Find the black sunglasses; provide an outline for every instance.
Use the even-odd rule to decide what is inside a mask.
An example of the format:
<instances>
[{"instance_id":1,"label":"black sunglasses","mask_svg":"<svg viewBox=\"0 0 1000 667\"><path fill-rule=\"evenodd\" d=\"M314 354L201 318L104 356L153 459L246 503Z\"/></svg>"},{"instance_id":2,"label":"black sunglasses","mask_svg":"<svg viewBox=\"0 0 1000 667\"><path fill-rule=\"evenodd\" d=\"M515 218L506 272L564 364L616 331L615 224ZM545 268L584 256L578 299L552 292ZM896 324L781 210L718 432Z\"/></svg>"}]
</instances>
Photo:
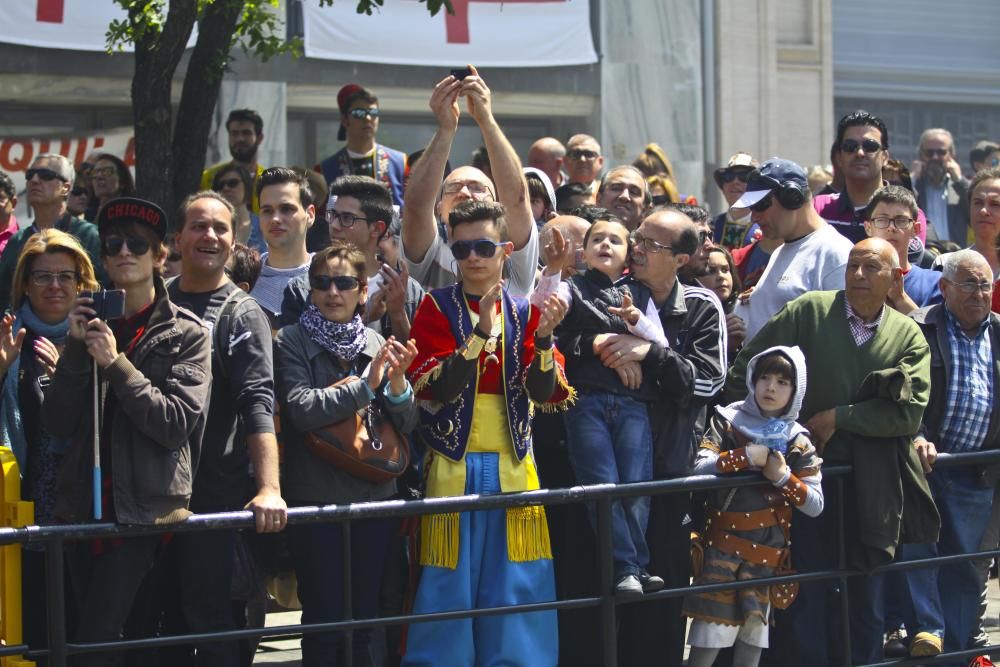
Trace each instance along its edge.
<instances>
[{"instance_id":1,"label":"black sunglasses","mask_svg":"<svg viewBox=\"0 0 1000 667\"><path fill-rule=\"evenodd\" d=\"M378 118L380 114L379 109L375 108L370 108L366 109L362 108L358 108L349 110L349 114L356 119L363 120L367 115L374 119Z\"/></svg>"},{"instance_id":2,"label":"black sunglasses","mask_svg":"<svg viewBox=\"0 0 1000 667\"><path fill-rule=\"evenodd\" d=\"M352 276L339 276L317 275L310 277L310 284L312 288L321 291L328 291L331 285L335 286L338 292L344 292L353 290L359 287L361 281L357 278Z\"/></svg>"},{"instance_id":3,"label":"black sunglasses","mask_svg":"<svg viewBox=\"0 0 1000 667\"><path fill-rule=\"evenodd\" d=\"M220 180L217 184L217 189L230 188L235 188L242 183L241 179L237 178L231 178L233 179Z\"/></svg>"},{"instance_id":4,"label":"black sunglasses","mask_svg":"<svg viewBox=\"0 0 1000 667\"><path fill-rule=\"evenodd\" d=\"M81 196L87 193L86 188L82 187L74 187L71 191L71 196Z\"/></svg>"},{"instance_id":5,"label":"black sunglasses","mask_svg":"<svg viewBox=\"0 0 1000 667\"><path fill-rule=\"evenodd\" d=\"M882 145L879 142L872 139L865 139L859 143L854 140L846 140L841 143L840 150L845 153L856 153L859 147L862 149L865 154L872 154L877 152L882 149Z\"/></svg>"},{"instance_id":6,"label":"black sunglasses","mask_svg":"<svg viewBox=\"0 0 1000 667\"><path fill-rule=\"evenodd\" d=\"M478 257L485 258L490 258L494 256L498 247L500 244L488 239L480 239L469 241L455 241L451 246L452 254L456 260L464 260L468 258L473 251Z\"/></svg>"},{"instance_id":7,"label":"black sunglasses","mask_svg":"<svg viewBox=\"0 0 1000 667\"><path fill-rule=\"evenodd\" d=\"M26 181L30 181L34 176L38 176L42 181L50 181L58 179L67 182L67 181L62 175L55 171L47 168L31 168L25 171Z\"/></svg>"},{"instance_id":8,"label":"black sunglasses","mask_svg":"<svg viewBox=\"0 0 1000 667\"><path fill-rule=\"evenodd\" d=\"M130 253L136 256L140 256L148 252L151 246L150 242L145 237L129 235L125 237L115 236L109 236L102 239L102 255L111 257L119 255L124 245L127 246Z\"/></svg>"},{"instance_id":9,"label":"black sunglasses","mask_svg":"<svg viewBox=\"0 0 1000 667\"><path fill-rule=\"evenodd\" d=\"M720 180L724 183L731 183L736 180L738 180L743 183L747 183L753 170L728 170L720 173Z\"/></svg>"},{"instance_id":10,"label":"black sunglasses","mask_svg":"<svg viewBox=\"0 0 1000 667\"><path fill-rule=\"evenodd\" d=\"M574 149L567 152L566 157L573 159L593 159L595 160L601 156L597 151L582 149Z\"/></svg>"},{"instance_id":11,"label":"black sunglasses","mask_svg":"<svg viewBox=\"0 0 1000 667\"><path fill-rule=\"evenodd\" d=\"M754 204L749 207L748 206L749 210L756 212L762 212L766 210L771 207L772 203L772 194L770 193Z\"/></svg>"}]
</instances>

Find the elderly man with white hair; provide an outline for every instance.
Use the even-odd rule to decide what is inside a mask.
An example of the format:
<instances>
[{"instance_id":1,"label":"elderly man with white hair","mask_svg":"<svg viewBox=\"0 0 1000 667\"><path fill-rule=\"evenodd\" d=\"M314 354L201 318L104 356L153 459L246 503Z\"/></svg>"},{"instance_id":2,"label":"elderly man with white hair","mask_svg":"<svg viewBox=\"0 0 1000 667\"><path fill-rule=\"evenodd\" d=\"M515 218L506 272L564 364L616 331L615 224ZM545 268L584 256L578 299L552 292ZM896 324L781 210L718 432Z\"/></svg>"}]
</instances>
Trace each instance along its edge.
<instances>
[{"instance_id":1,"label":"elderly man with white hair","mask_svg":"<svg viewBox=\"0 0 1000 667\"><path fill-rule=\"evenodd\" d=\"M915 444L926 472L931 472L937 452L968 452L1000 447L1000 408L995 383L1000 367L996 352L1000 347L1000 319L989 310L994 286L993 273L986 259L973 249L966 249L942 256L943 274L939 283L945 302L914 311L911 316L924 333L932 358L930 399ZM912 656L933 656L943 651L965 650L979 612L981 581L971 560L945 566L907 570L906 579L912 601L914 618L906 622L912 637L910 649ZM964 466L937 470L927 478L942 519L938 543L903 545L900 556L905 560L977 552L990 518L994 489L994 483L982 484L983 472L979 467Z\"/></svg>"}]
</instances>

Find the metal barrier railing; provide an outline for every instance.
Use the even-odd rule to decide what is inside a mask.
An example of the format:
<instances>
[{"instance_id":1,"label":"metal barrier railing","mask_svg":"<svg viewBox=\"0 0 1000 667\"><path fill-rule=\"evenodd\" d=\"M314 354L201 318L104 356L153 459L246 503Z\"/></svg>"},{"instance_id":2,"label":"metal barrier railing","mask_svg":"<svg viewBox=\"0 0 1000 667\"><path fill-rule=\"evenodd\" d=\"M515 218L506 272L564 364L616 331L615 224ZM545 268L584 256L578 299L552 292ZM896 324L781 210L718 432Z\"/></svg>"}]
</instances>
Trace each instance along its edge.
<instances>
[{"instance_id":1,"label":"metal barrier railing","mask_svg":"<svg viewBox=\"0 0 1000 667\"><path fill-rule=\"evenodd\" d=\"M722 477L707 475L622 485L606 484L493 495L475 495L407 501L396 500L318 507L290 507L287 523L336 522L537 505L563 505L588 501L596 504L601 595L592 597L499 607L351 620L351 586L343 586L346 620L318 624L275 626L215 633L166 636L87 644L68 643L66 635L65 609L64 549L66 541L171 533L249 528L256 524L250 511L195 515L184 522L162 526L92 524L10 527L0 528L0 546L30 543L44 543L49 649L33 649L23 644L0 646L0 657L23 655L31 659L46 656L51 667L65 667L69 655L97 652L315 633L524 612L600 607L604 666L617 667L617 605L682 596L691 592L736 589L795 581L840 580L846 666L850 665L847 578L1000 556L997 550L893 563L868 572L846 568L843 503L837 503L840 553L838 569L732 582L665 589L628 602L614 596L611 533L612 501L622 498L762 485L761 477L755 473ZM927 658L895 660L862 666L937 664L1000 650L999 644ZM1000 450L939 456L934 469L966 465L1000 463ZM852 472L850 466L828 466L823 469L824 485L835 484L842 493L844 478ZM350 530L343 530L343 581L351 581ZM350 632L345 632L347 666L351 666Z\"/></svg>"}]
</instances>

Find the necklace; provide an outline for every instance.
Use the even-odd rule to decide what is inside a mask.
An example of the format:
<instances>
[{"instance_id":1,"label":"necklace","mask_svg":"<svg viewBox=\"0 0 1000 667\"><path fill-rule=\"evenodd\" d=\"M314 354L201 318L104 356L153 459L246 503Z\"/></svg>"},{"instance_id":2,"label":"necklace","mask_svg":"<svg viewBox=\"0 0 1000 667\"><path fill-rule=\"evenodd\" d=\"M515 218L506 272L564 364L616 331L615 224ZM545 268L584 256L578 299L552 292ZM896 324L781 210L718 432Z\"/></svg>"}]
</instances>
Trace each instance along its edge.
<instances>
[{"instance_id":1,"label":"necklace","mask_svg":"<svg viewBox=\"0 0 1000 667\"><path fill-rule=\"evenodd\" d=\"M493 321L489 336L483 348L487 355L484 366L480 373L481 376L492 363L499 364L499 359L495 353L497 348L499 338L503 330L503 311L501 307L499 315L501 315ZM479 313L473 311L469 308L470 319L474 328L478 326L480 319Z\"/></svg>"}]
</instances>

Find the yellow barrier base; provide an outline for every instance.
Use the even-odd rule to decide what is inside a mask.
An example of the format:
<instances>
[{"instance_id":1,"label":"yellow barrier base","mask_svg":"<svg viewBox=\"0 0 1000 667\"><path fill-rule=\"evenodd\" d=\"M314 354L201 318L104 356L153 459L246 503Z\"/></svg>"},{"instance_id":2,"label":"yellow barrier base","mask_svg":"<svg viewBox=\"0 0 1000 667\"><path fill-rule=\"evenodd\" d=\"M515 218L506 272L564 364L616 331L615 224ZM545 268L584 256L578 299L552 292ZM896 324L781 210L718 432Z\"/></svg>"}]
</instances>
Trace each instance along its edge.
<instances>
[{"instance_id":1,"label":"yellow barrier base","mask_svg":"<svg viewBox=\"0 0 1000 667\"><path fill-rule=\"evenodd\" d=\"M23 641L21 577L21 545L14 544L0 547L0 643L8 646L19 644ZM0 448L0 464L2 471L0 478L0 525L7 527L23 527L34 523L33 503L21 500L19 468L12 451L6 448ZM18 656L0 658L0 667L34 667L35 662L25 660Z\"/></svg>"}]
</instances>

